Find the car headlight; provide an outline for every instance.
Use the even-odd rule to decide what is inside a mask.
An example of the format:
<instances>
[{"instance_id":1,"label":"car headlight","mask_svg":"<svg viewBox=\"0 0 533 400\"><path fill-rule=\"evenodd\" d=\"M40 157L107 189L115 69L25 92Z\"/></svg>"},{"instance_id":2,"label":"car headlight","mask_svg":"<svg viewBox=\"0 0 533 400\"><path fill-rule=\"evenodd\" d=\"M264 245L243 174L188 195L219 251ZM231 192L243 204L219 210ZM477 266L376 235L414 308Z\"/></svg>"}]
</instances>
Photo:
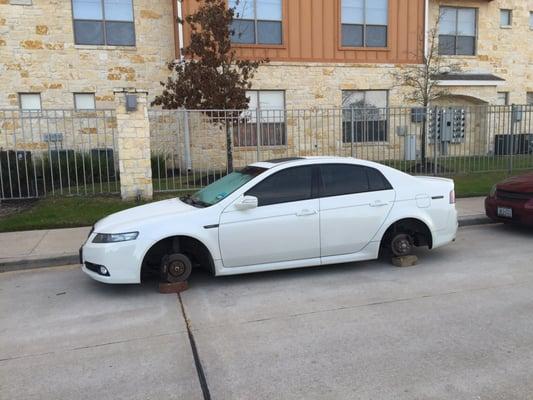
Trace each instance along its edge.
<instances>
[{"instance_id":1,"label":"car headlight","mask_svg":"<svg viewBox=\"0 0 533 400\"><path fill-rule=\"evenodd\" d=\"M497 190L497 185L493 185L490 191L489 196L491 197L495 197Z\"/></svg>"},{"instance_id":2,"label":"car headlight","mask_svg":"<svg viewBox=\"0 0 533 400\"><path fill-rule=\"evenodd\" d=\"M127 241L135 240L138 236L140 232L129 232L127 233L120 233L112 234L98 233L93 240L93 243L111 243Z\"/></svg>"}]
</instances>

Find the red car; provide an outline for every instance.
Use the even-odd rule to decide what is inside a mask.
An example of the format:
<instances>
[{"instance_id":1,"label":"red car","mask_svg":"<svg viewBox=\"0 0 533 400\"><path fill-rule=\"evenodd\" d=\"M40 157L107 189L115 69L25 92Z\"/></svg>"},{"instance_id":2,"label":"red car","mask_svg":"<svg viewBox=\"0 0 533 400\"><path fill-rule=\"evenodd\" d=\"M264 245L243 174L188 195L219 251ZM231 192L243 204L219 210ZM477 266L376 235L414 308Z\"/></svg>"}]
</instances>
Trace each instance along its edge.
<instances>
[{"instance_id":1,"label":"red car","mask_svg":"<svg viewBox=\"0 0 533 400\"><path fill-rule=\"evenodd\" d=\"M501 222L507 222L533 226L533 172L509 178L495 185L486 199L485 204L486 215L492 219Z\"/></svg>"}]
</instances>

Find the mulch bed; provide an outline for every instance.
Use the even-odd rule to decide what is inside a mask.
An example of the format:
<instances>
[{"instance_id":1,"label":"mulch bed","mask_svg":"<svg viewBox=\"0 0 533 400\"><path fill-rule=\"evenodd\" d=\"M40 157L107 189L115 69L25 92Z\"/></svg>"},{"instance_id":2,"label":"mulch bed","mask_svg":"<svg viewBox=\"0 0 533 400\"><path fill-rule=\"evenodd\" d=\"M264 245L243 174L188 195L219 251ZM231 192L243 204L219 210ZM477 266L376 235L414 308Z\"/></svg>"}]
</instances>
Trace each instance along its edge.
<instances>
[{"instance_id":1,"label":"mulch bed","mask_svg":"<svg viewBox=\"0 0 533 400\"><path fill-rule=\"evenodd\" d=\"M0 201L0 220L6 217L26 210L31 208L35 202L33 198L32 200L18 200Z\"/></svg>"}]
</instances>

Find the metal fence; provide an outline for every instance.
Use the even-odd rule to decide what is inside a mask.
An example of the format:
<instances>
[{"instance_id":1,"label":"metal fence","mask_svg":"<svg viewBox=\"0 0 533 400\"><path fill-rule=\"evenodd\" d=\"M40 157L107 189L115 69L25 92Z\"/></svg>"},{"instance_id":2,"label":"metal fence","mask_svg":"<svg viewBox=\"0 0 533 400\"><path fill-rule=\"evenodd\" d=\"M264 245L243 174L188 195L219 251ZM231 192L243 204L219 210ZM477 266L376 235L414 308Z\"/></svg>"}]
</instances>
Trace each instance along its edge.
<instances>
[{"instance_id":1,"label":"metal fence","mask_svg":"<svg viewBox=\"0 0 533 400\"><path fill-rule=\"evenodd\" d=\"M67 110L44 110L34 111L12 110L0 110L0 199L19 199L39 197L49 194L81 195L119 192L118 159L116 143L116 120L114 110L89 110L85 111Z\"/></svg>"},{"instance_id":2,"label":"metal fence","mask_svg":"<svg viewBox=\"0 0 533 400\"><path fill-rule=\"evenodd\" d=\"M276 158L300 156L350 156L380 162L413 174L450 176L497 171L511 172L533 168L533 106L483 106L418 107L285 110L149 110L152 172L154 191L185 191L198 189L225 175L228 171L254 162ZM44 110L40 111L0 110L0 199L16 199L37 197L53 194L78 195L120 193L118 166L117 121L114 110Z\"/></svg>"},{"instance_id":3,"label":"metal fence","mask_svg":"<svg viewBox=\"0 0 533 400\"><path fill-rule=\"evenodd\" d=\"M485 105L418 108L369 108L253 111L231 110L188 111L182 110L149 110L151 136L152 170L155 191L191 190L201 187L226 174L231 167L238 168L256 161L295 156L349 156L380 162L413 174L451 176L496 171L509 172L533 168L533 106L490 106Z\"/></svg>"}]
</instances>

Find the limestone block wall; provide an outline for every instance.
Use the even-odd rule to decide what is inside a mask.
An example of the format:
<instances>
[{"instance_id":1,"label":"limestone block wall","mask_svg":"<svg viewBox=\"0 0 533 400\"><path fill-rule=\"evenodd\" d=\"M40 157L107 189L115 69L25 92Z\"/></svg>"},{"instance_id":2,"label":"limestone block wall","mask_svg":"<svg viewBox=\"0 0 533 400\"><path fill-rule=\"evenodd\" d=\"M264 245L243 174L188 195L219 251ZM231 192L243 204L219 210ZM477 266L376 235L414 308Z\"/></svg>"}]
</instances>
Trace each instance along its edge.
<instances>
[{"instance_id":1,"label":"limestone block wall","mask_svg":"<svg viewBox=\"0 0 533 400\"><path fill-rule=\"evenodd\" d=\"M58 108L73 108L73 92L95 92L96 108L114 108L113 88L122 87L142 88L149 91L149 100L160 92L159 81L165 80L168 75L166 63L174 58L174 43L172 2L167 0L133 0L136 37L136 47L75 45L70 0L33 0L31 5L11 5L9 0L0 0L0 85L0 108L18 108L18 92L40 92L43 109Z\"/></svg>"},{"instance_id":2,"label":"limestone block wall","mask_svg":"<svg viewBox=\"0 0 533 400\"><path fill-rule=\"evenodd\" d=\"M147 96L146 92L126 91L116 92L116 112L118 137L117 140L117 150L119 154L119 164L121 195L124 200L140 197L146 199L151 199L153 195L152 176L150 157L150 131L148 115L148 107ZM137 96L137 110L133 111L126 110L126 93Z\"/></svg>"},{"instance_id":3,"label":"limestone block wall","mask_svg":"<svg viewBox=\"0 0 533 400\"><path fill-rule=\"evenodd\" d=\"M451 60L461 64L465 72L491 73L505 79L505 83L497 88L477 87L459 87L452 90L456 94L476 97L484 101L493 103L496 98L496 91L509 91L509 103L526 104L526 92L533 92L533 31L529 25L529 16L533 8L533 0L505 0L485 1L463 0L431 0L429 21L435 21L439 12L439 6L473 7L478 9L477 51L475 56L449 56ZM512 28L500 28L500 9L512 9Z\"/></svg>"}]
</instances>

